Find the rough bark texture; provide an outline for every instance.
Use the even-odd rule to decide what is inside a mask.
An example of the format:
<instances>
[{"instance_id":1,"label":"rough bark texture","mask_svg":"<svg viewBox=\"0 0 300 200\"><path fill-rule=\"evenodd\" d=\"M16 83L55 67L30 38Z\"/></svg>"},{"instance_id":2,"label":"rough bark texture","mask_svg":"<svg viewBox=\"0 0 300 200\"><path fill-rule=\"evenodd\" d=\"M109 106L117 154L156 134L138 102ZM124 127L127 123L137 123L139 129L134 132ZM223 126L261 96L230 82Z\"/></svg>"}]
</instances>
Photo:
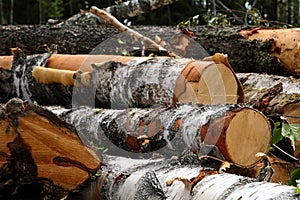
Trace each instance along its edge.
<instances>
[{"instance_id":1,"label":"rough bark texture","mask_svg":"<svg viewBox=\"0 0 300 200\"><path fill-rule=\"evenodd\" d=\"M94 55L63 55L47 53L38 55L34 55L27 58L22 52L15 52L14 58L11 62L12 64L11 71L2 69L0 79L3 83L2 92L4 94L0 99L3 102L13 97L18 97L30 101L36 101L41 105L61 105L67 107L71 107L71 105L88 105L94 107L104 107L108 108L149 107L165 105L172 105L178 102L196 102L204 104L210 104L227 103L234 104L243 102L243 92L240 84L232 69L223 55L218 55L219 60L209 61L197 61L190 59L177 59L165 57L145 57L141 58L135 57L129 57Z\"/></svg>"},{"instance_id":2,"label":"rough bark texture","mask_svg":"<svg viewBox=\"0 0 300 200\"><path fill-rule=\"evenodd\" d=\"M244 38L239 31L243 28L237 27L221 27L199 26L189 28L196 34L193 38L197 42L192 42L192 46L189 54L174 52L180 55L197 58L208 54L212 55L218 52L228 54L230 63L236 72L263 72L281 75L286 74L292 74L292 72L288 72L275 56L271 55L272 49L272 41L268 40L264 42L257 40L250 41ZM48 46L57 45L57 49L59 53L75 53L88 54L100 43L118 33L115 29L109 26L76 26L60 28L45 26L2 26L0 38L0 55L10 55L10 48L18 46L24 50L26 54L33 54L45 51L38 47L47 44ZM153 39L155 35L159 35L164 40L172 44L172 40L180 41L175 36L175 29L167 27L134 27L134 29ZM118 51L112 48L112 43L108 42L107 44L103 44L98 52L105 53L112 53ZM127 42L124 46L132 46L126 51L133 51L132 44ZM180 46L182 52L189 49L189 44L184 47ZM114 45L118 44L118 37L113 37ZM117 52L119 55L122 51ZM183 41L181 37L180 42ZM105 51L102 49L109 49ZM62 41L60 38L64 38ZM171 46L171 51L173 50Z\"/></svg>"},{"instance_id":3,"label":"rough bark texture","mask_svg":"<svg viewBox=\"0 0 300 200\"><path fill-rule=\"evenodd\" d=\"M239 78L241 83L242 83L245 95L245 102L251 105L255 108L261 111L267 115L285 115L285 111L283 109L284 106L290 103L290 107L295 103L294 109L293 109L295 113L289 115L299 116L300 114L299 109L297 109L297 102L293 101L300 99L300 84L298 79L290 77L276 76L264 74L248 73L237 73L238 78Z\"/></svg>"},{"instance_id":4,"label":"rough bark texture","mask_svg":"<svg viewBox=\"0 0 300 200\"><path fill-rule=\"evenodd\" d=\"M252 200L257 199L299 199L295 192L295 188L288 186L273 183L263 182L259 182L254 179L222 172L221 174L213 168L205 168L201 167L201 162L194 156L189 156L171 160L153 159L146 160L138 159L131 159L119 157L105 156L107 167L99 181L103 182L103 187L97 191L91 189L86 191L87 194L100 194L100 199L132 199L136 200L151 199L173 199L177 200L184 199L206 200L227 199L235 200L239 198ZM117 172L108 170L110 169L121 169Z\"/></svg>"},{"instance_id":5,"label":"rough bark texture","mask_svg":"<svg viewBox=\"0 0 300 200\"><path fill-rule=\"evenodd\" d=\"M47 199L60 199L66 195L68 191L75 190L77 187L88 179L90 174L95 173L100 167L100 161L96 154L91 152L91 148L84 146L77 134L77 132L73 126L60 120L57 116L45 109L33 104L29 104L19 99L15 98L0 107L0 137L1 141L0 148L0 197L4 199L30 199L34 198Z\"/></svg>"},{"instance_id":6,"label":"rough bark texture","mask_svg":"<svg viewBox=\"0 0 300 200\"><path fill-rule=\"evenodd\" d=\"M255 164L260 158L255 157L256 152L267 152L270 138L270 128L267 120L262 114L250 108L237 105L226 105L200 106L196 104L181 104L165 109L161 108L151 109L139 109L135 108L124 110L113 110L82 108L57 112L63 119L75 125L84 135L90 141L99 148L103 145L108 150L116 155L132 155L132 153L127 153L123 150L130 152L143 153L156 152L167 156L180 155L187 149L198 152L205 155L216 146L227 160L241 166L250 166ZM238 125L245 128L241 137L240 134ZM233 142L240 137L244 138L243 142ZM252 124L256 122L257 126L253 127ZM137 154L138 157L144 154ZM90 126L85 125L90 123ZM112 142L115 146L111 145Z\"/></svg>"},{"instance_id":7,"label":"rough bark texture","mask_svg":"<svg viewBox=\"0 0 300 200\"><path fill-rule=\"evenodd\" d=\"M0 26L0 55L10 55L10 48L19 47L28 55L39 53L45 53L47 50L46 45L50 48L56 49L57 45L57 51L61 53L82 54L86 54L90 53L92 49L102 42L115 34L120 33L113 27L104 25L99 27L97 26L76 26L61 28L53 26Z\"/></svg>"},{"instance_id":8,"label":"rough bark texture","mask_svg":"<svg viewBox=\"0 0 300 200\"><path fill-rule=\"evenodd\" d=\"M258 40L265 41L270 40L272 43L271 54L277 57L279 61L283 64L288 71L294 74L298 77L300 76L300 52L299 54L300 46L300 28L288 29L260 29L256 28L249 31L243 31L249 33L244 35L244 37L250 40Z\"/></svg>"}]
</instances>

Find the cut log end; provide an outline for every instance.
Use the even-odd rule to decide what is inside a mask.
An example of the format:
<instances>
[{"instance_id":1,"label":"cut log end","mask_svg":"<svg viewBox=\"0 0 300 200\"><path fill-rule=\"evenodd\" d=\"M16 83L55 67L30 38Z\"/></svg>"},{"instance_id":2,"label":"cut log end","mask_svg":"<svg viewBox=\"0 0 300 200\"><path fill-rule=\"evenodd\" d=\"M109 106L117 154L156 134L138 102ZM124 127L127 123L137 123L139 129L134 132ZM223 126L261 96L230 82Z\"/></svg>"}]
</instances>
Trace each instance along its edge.
<instances>
[{"instance_id":1,"label":"cut log end","mask_svg":"<svg viewBox=\"0 0 300 200\"><path fill-rule=\"evenodd\" d=\"M215 145L219 148L226 160L234 163L242 167L249 167L255 165L261 158L254 156L259 152L265 153L268 151L270 138L271 138L270 126L268 120L261 113L251 109L252 108L243 108L241 109L233 110L227 113L225 117L220 117L208 124L203 128L201 130L201 139L206 143L210 144Z\"/></svg>"},{"instance_id":2,"label":"cut log end","mask_svg":"<svg viewBox=\"0 0 300 200\"><path fill-rule=\"evenodd\" d=\"M88 179L89 174L97 171L100 167L100 160L92 150L84 146L77 134L74 128L70 125L62 121L50 112L37 106L30 104L28 105L17 99L13 99L0 109L0 138L1 142L0 147L0 170L2 174L3 166L9 166L8 169L13 175L17 171L24 171L23 167L24 163L33 163L24 170L32 173L18 174L22 180L28 180L28 183L38 180L40 178L45 178L52 181L56 185L66 190L73 190ZM25 150L27 156L20 157ZM21 163L15 167L14 162ZM19 151L13 151L16 147Z\"/></svg>"},{"instance_id":3,"label":"cut log end","mask_svg":"<svg viewBox=\"0 0 300 200\"><path fill-rule=\"evenodd\" d=\"M264 153L268 151L270 138L271 137L269 124L266 119L261 113L254 111L250 109L243 109L235 114L227 128L226 133L226 138L225 142L227 147L227 151L229 159L235 163L244 166L250 166L259 161L261 159L254 156L259 152L264 152Z\"/></svg>"},{"instance_id":4,"label":"cut log end","mask_svg":"<svg viewBox=\"0 0 300 200\"><path fill-rule=\"evenodd\" d=\"M217 64L213 62L195 61L188 64L186 68L182 72L182 76L177 81L175 88L175 95L178 102L186 103L191 101L197 102L201 104L221 104L225 103L232 104L240 103L243 98L243 92L239 88L240 84L235 75L233 71L227 66L221 63Z\"/></svg>"}]
</instances>

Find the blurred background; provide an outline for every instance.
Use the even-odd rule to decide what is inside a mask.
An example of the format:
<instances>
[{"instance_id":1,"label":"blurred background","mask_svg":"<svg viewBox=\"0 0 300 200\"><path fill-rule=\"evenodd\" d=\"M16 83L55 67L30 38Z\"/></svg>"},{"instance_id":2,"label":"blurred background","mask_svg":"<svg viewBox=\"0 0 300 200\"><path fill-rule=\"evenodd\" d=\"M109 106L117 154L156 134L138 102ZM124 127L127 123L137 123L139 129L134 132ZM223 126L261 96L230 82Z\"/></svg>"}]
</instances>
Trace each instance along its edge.
<instances>
[{"instance_id":1,"label":"blurred background","mask_svg":"<svg viewBox=\"0 0 300 200\"><path fill-rule=\"evenodd\" d=\"M172 4L139 16L126 20L131 25L176 25L180 24L191 25L203 25L207 24L216 25L250 25L273 26L300 26L300 0L179 0ZM44 24L50 19L62 21L68 18L82 10L88 10L92 6L96 6L100 8L105 8L109 6L121 3L123 1L107 0L34 0L0 0L0 24L4 25L15 24L13 25L26 24Z\"/></svg>"}]
</instances>

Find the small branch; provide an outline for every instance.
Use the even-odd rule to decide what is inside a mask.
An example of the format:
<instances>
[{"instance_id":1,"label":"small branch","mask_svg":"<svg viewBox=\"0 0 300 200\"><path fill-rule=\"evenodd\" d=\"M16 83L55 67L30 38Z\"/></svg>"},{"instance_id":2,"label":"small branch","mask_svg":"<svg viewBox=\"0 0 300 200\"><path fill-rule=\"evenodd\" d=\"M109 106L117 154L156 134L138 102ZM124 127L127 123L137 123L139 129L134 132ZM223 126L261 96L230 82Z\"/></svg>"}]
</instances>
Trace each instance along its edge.
<instances>
[{"instance_id":1,"label":"small branch","mask_svg":"<svg viewBox=\"0 0 300 200\"><path fill-rule=\"evenodd\" d=\"M216 4L217 3L221 6L227 11L232 14L232 15L234 18L235 19L238 21L241 21L237 15L230 9L224 4L219 0L216 0Z\"/></svg>"},{"instance_id":2,"label":"small branch","mask_svg":"<svg viewBox=\"0 0 300 200\"><path fill-rule=\"evenodd\" d=\"M141 41L145 42L145 44L150 46L150 47L155 49L158 52L165 54L166 56L179 58L180 56L168 51L168 50L162 47L149 38L144 36L130 28L124 25L120 22L113 16L105 11L94 6L92 8L91 6L90 12L95 15L102 18L103 19L116 28L120 31L126 33L126 34L134 36L134 37L137 41Z\"/></svg>"},{"instance_id":3,"label":"small branch","mask_svg":"<svg viewBox=\"0 0 300 200\"><path fill-rule=\"evenodd\" d=\"M276 145L274 144L272 144L272 147L277 150L281 152L282 153L295 162L299 164L300 164L300 160L297 158L291 155L280 148Z\"/></svg>"}]
</instances>

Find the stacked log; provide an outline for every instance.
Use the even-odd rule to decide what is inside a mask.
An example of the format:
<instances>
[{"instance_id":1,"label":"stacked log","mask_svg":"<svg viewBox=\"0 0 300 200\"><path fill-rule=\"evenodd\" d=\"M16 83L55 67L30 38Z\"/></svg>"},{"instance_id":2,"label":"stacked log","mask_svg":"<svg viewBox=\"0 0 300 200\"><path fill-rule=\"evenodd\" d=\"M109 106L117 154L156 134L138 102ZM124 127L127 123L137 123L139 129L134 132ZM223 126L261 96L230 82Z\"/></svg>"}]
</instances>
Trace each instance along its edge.
<instances>
[{"instance_id":1,"label":"stacked log","mask_svg":"<svg viewBox=\"0 0 300 200\"><path fill-rule=\"evenodd\" d=\"M242 84L245 95L245 102L251 105L255 108L261 111L267 115L284 115L299 116L300 112L297 102L300 97L299 83L298 79L291 77L287 77L271 75L264 74L248 73L238 73L237 76ZM292 109L294 113L291 113ZM284 109L285 105L287 107Z\"/></svg>"},{"instance_id":2,"label":"stacked log","mask_svg":"<svg viewBox=\"0 0 300 200\"><path fill-rule=\"evenodd\" d=\"M262 29L257 28L247 31L242 31L239 33L249 40L258 40L265 41L269 40L271 42L272 46L270 53L276 57L279 61L279 62L283 64L287 71L291 72L291 73L298 77L300 76L300 58L299 54L300 46L300 28L288 29Z\"/></svg>"},{"instance_id":3,"label":"stacked log","mask_svg":"<svg viewBox=\"0 0 300 200\"><path fill-rule=\"evenodd\" d=\"M110 139L104 148L113 153L124 153L121 149L131 152L142 153L156 152L167 156L180 155L187 150L197 152L202 155L206 155L212 148L206 150L205 145L216 146L221 152L225 159L240 166L247 167L252 166L258 162L261 158L255 157L256 153L261 152L265 153L268 151L270 136L270 127L266 118L259 112L248 107L236 105L211 105L201 106L197 104L178 104L170 108L140 109L134 108L125 110L121 110L81 108L56 112L60 117L70 123L75 125L88 140L93 142L97 147L100 140ZM120 148L111 150L111 143ZM242 125L245 128L242 135L239 131ZM86 124L92 124L88 128ZM104 141L100 143L104 146ZM243 138L242 141L237 138Z\"/></svg>"},{"instance_id":4,"label":"stacked log","mask_svg":"<svg viewBox=\"0 0 300 200\"><path fill-rule=\"evenodd\" d=\"M3 103L8 98L19 97L29 101L35 101L42 105L61 105L70 108L72 104L87 105L107 108L112 107L126 108L131 107L149 107L157 105L171 105L182 102L196 102L204 104L235 103L239 103L243 102L243 91L240 83L226 59L210 61L201 61L189 59L177 59L165 57L154 58L148 57L141 58L135 57L105 56L71 55L53 55L48 53L44 54L32 56L28 58L18 55L11 61L12 65L10 69L1 71L1 74L8 73L10 78L2 79L10 88L3 88L3 93L7 93L1 100ZM7 69L7 56L0 65Z\"/></svg>"},{"instance_id":5,"label":"stacked log","mask_svg":"<svg viewBox=\"0 0 300 200\"><path fill-rule=\"evenodd\" d=\"M101 199L154 199L195 199L199 200L216 199L279 199L298 199L298 195L296 195L294 187L282 185L277 183L258 182L251 178L216 171L210 168L201 168L199 160L195 157L182 158L178 160L170 160L164 161L161 159L154 159L146 161L142 159L121 158L112 156L106 156L107 164L107 169L120 169L122 172L113 172L104 170L104 175L98 180L102 182L103 187L97 192L88 190L81 196L90 199L95 198L96 194Z\"/></svg>"},{"instance_id":6,"label":"stacked log","mask_svg":"<svg viewBox=\"0 0 300 200\"><path fill-rule=\"evenodd\" d=\"M0 107L0 169L0 196L4 199L37 198L37 197L53 199L59 199L67 195L68 191L76 190L81 184L88 180L90 175L97 172L100 167L100 160L91 147L85 146L78 137L76 129L71 125L61 120L55 115L47 110L33 104L29 104L19 99L14 98Z\"/></svg>"},{"instance_id":7,"label":"stacked log","mask_svg":"<svg viewBox=\"0 0 300 200\"><path fill-rule=\"evenodd\" d=\"M241 73L251 72L281 75L287 75L299 76L296 67L299 60L297 53L286 56L287 60L275 56L285 54L291 52L283 50L279 43L285 44L289 48L293 48L293 52L297 51L299 41L298 37L299 33L298 29L279 29L275 35L269 34L272 30L257 29L247 30L246 31L239 27L197 26L189 28L194 34L193 39L196 41L189 41L188 49L194 52L193 58L198 59L202 59L196 55L206 51L209 55L213 55L218 52L228 54L230 63L236 72ZM110 42L106 47L103 43L108 39L114 40L114 44L118 45L116 41L120 35L113 37L119 32L111 26L75 26L60 28L62 27L40 26L5 26L1 27L0 44L0 55L10 55L10 48L19 47L23 49L26 54L44 53L46 48L42 48L45 44L48 46L56 45L59 53L64 54L85 54L94 53L93 49L101 43L101 54L121 54L112 47ZM135 30L148 37L153 38L157 35L167 42L172 43L172 39L177 38L175 28L163 27L150 27L134 27ZM290 58L296 65L287 65ZM269 37L259 36L266 31ZM66 42L60 40L59 38L65 38ZM129 51L131 51L133 46L130 47ZM188 55L181 54L183 57ZM293 33L293 37L289 36Z\"/></svg>"}]
</instances>

